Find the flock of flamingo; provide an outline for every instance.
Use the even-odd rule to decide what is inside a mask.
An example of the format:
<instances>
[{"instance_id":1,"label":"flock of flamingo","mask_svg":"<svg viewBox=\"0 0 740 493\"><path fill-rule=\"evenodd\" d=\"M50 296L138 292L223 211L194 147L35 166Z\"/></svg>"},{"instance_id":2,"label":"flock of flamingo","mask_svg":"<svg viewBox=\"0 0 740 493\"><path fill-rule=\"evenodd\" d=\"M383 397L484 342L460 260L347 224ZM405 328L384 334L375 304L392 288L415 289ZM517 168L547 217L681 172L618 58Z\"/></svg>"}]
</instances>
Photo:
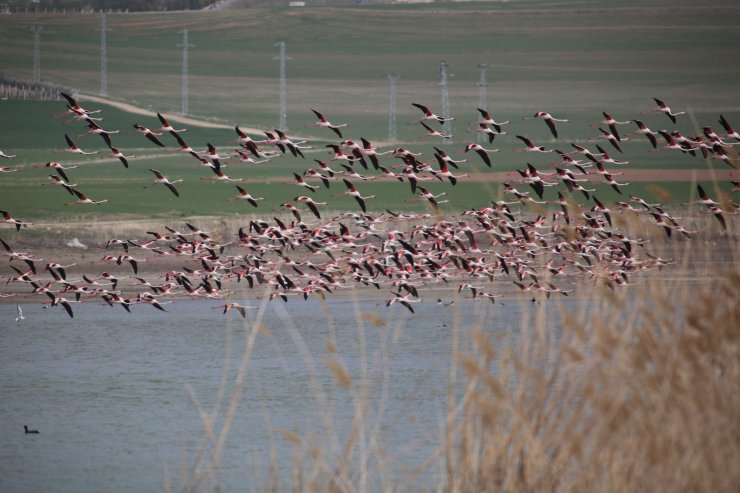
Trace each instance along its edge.
<instances>
[{"instance_id":1,"label":"flock of flamingo","mask_svg":"<svg viewBox=\"0 0 740 493\"><path fill-rule=\"evenodd\" d=\"M386 307L398 303L413 313L425 287L451 285L461 297L496 303L495 280L511 280L513 289L534 296L567 295L578 277L615 288L634 284L631 278L636 272L662 268L676 261L650 254L647 239L628 236L613 217L616 212L655 223L669 237L675 232L690 239L697 231L690 231L660 205L629 194L610 209L596 196L598 179L623 196L629 184L616 182L613 167L628 164L615 159L598 143L595 151L571 142L567 152L535 144L529 137L515 135L525 146L513 150L530 153L552 153L560 158L547 173L529 163L502 187L509 201L496 201L458 213L442 213L445 192L435 195L422 184L448 181L451 187L470 175L452 173L468 161L454 158L436 146L432 161L421 160L421 154L401 147L381 151L364 138L358 143L344 138L342 131L348 124L332 124L320 111L312 110L318 120L306 127L326 128L341 141L326 145L332 156L292 177L301 194L281 204L289 218L252 219L229 238L218 238L188 222L183 232L169 226L136 239L110 239L104 246L107 254L92 265L107 262L131 273L83 272L80 265L41 260L1 237L0 242L14 272L3 284L17 288L0 296L38 296L45 305L62 307L71 318L75 302L96 301L130 311L133 305L147 304L166 312L165 305L184 298L221 300L224 314L233 309L244 318L249 307L232 301L238 284L259 290L272 300L328 294L355 286L390 290ZM210 142L204 152L196 151L184 139L185 128L176 129L158 112L160 127L151 129L137 123L132 126L153 145L166 151L189 155L213 173L210 179L226 182L244 182L223 173L229 162L262 163L283 155L305 160L304 150L311 149L305 140L293 140L280 130L266 132L258 141L236 126L238 150L222 157ZM720 114L724 136L705 125L702 135L685 136L676 130L653 131L641 120L618 121L604 111L602 120L594 124L600 133L589 140L606 141L621 155L621 143L629 138L619 127L632 124L653 148L714 160L736 168L733 146L740 144L740 136ZM413 199L428 203L427 213L368 212L367 203L375 197L361 194L359 183L378 179L408 183ZM97 134L126 169L136 163L113 145L113 136L121 131L101 128L101 110L88 111L72 96L63 94L67 101L65 115L86 125L85 134ZM76 199L66 205L103 205L108 199L91 199L69 179L74 167L51 161L41 166L53 171L49 183L60 186ZM360 208L325 219L321 214L328 204L311 198L340 180L345 194L354 198ZM699 204L727 231L727 218L740 210L733 201L716 201L698 184ZM492 144L511 121L496 121L489 112L479 108L480 116L472 125ZM452 138L434 128L452 119L436 115L425 105L413 103L423 114L418 121L428 137ZM142 272L146 261L162 257L182 258L183 270ZM489 168L493 166L490 154L498 151L472 142L457 152L472 154ZM559 125L569 122L541 111L523 119L542 119L556 140ZM33 225L1 209L0 223L18 231ZM229 200L244 201L257 210L262 197L253 197L243 185L235 185L238 193ZM180 198L176 183L159 170L150 169L155 181ZM642 113L662 112L674 125L684 112L675 112L656 98L656 106ZM81 149L66 133L67 153L83 155L98 153ZM568 196L580 191L590 205L582 206ZM18 171L18 167L0 167L2 174ZM731 182L730 193L740 191L740 182ZM11 159L16 156L0 151L0 158ZM19 305L17 321L25 319Z\"/></svg>"}]
</instances>

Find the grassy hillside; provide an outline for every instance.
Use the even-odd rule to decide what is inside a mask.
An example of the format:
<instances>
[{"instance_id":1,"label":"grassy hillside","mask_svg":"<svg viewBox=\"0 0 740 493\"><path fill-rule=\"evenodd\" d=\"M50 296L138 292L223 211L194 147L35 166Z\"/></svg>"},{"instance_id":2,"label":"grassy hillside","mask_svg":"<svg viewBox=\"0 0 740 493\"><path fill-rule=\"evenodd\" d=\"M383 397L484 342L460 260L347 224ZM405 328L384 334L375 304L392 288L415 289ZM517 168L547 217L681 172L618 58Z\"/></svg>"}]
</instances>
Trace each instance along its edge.
<instances>
[{"instance_id":1,"label":"grassy hillside","mask_svg":"<svg viewBox=\"0 0 740 493\"><path fill-rule=\"evenodd\" d=\"M726 0L701 8L687 1L674 2L668 10L659 2L523 2L295 8L250 8L217 12L116 14L108 15L109 98L167 114L179 113L181 96L182 29L189 30L190 113L197 118L270 130L278 125L278 40L287 42L287 126L291 134L313 136L307 161L281 157L267 166L235 165L226 172L246 179L290 178L293 171L303 172L316 159L328 157L323 145L336 140L328 130L303 128L316 120L309 108L321 109L335 123L349 123L344 136L358 140L362 136L378 143L388 136L388 73L397 73L397 121L399 142L430 159L439 139L421 138L420 113L410 103L421 101L440 113L439 63L449 63L449 92L454 140L444 148L460 159L464 145L475 139L470 122L477 118L479 63L488 62L487 107L497 119L513 121L491 147L502 148L494 157L494 170L522 169L528 161L543 169L556 157L513 153L521 144L513 135L523 134L548 147L570 150L570 142L585 144L599 133L592 125L607 110L619 120L644 119L652 129L677 128L685 134L698 134L702 125L717 125L720 112L733 122L740 122L740 103L736 81L740 72L740 52L734 37L740 8ZM183 215L237 210L242 204L225 204L234 186L206 183L219 194L196 199L207 189L200 178L210 174L190 158L160 152L139 135L127 135L136 121L155 128L157 120L91 103L85 106L104 108L104 128L121 130L113 141L128 154L153 157L126 170L113 161L75 171L73 181L95 184L100 169L112 177L109 188L92 189L110 201L107 212L155 213L175 211ZM33 66L33 25L45 26L41 39L41 80L76 88L83 93L98 94L100 86L99 16L93 15L0 15L0 66L7 77L30 80ZM50 152L64 147L64 132L74 136L84 131L79 124L64 126L49 115L64 108L62 103L0 101L0 149L20 154L14 163L26 166L17 174L1 176L0 187L5 203L33 218L58 209L67 196L61 189L52 191L64 197L41 206L35 197L48 172L30 166L56 158L67 165L90 161ZM625 153L614 157L629 160L631 168L707 168L708 162L678 153L652 151L643 136L622 143ZM171 202L165 190L147 190L142 201L134 191L152 181L147 167L156 167L183 179L184 198L176 204L148 204L145 197L157 192ZM447 191L455 208L484 205L501 188L487 183L462 183L457 187L431 185L435 192ZM187 141L200 150L209 141L228 153L232 130L190 128ZM264 207L275 207L300 192L296 186L257 184L253 193L269 195ZM394 200L370 207L418 207L387 184L373 182L362 189ZM521 120L540 109L571 121L559 126L560 138L554 141L543 122ZM675 128L663 114L640 115L655 106L652 97L664 98L674 110L688 111ZM688 183L666 185L678 200L685 199L694 187ZM75 137L80 146L104 149L98 136ZM459 172L489 171L467 154L472 163ZM599 195L610 197L611 189L600 185ZM342 190L321 191L326 199ZM341 207L346 196L329 199ZM625 124L623 134L629 134L635 126Z\"/></svg>"}]
</instances>

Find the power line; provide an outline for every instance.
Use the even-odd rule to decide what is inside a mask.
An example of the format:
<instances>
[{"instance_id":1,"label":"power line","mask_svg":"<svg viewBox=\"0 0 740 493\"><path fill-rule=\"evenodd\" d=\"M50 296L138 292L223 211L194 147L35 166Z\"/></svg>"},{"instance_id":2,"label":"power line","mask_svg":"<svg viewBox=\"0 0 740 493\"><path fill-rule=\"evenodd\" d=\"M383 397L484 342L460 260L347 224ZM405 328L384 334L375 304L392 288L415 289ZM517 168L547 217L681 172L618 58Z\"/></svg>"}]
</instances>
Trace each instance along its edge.
<instances>
[{"instance_id":1,"label":"power line","mask_svg":"<svg viewBox=\"0 0 740 493\"><path fill-rule=\"evenodd\" d=\"M444 60L440 64L440 79L442 108L442 116L445 118L450 118L447 76L447 69L448 65ZM443 124L443 133L447 135L452 135L452 126L450 121L446 120ZM443 139L443 143L447 142L451 143L452 139Z\"/></svg>"},{"instance_id":2,"label":"power line","mask_svg":"<svg viewBox=\"0 0 740 493\"><path fill-rule=\"evenodd\" d=\"M388 141L393 142L397 140L396 121L396 96L395 81L401 76L391 73L386 76L389 83L389 100L388 123Z\"/></svg>"},{"instance_id":3,"label":"power line","mask_svg":"<svg viewBox=\"0 0 740 493\"><path fill-rule=\"evenodd\" d=\"M107 88L108 84L107 71L107 32L111 30L111 29L107 27L107 16L105 13L101 13L101 25L98 29L101 33L101 79L100 96L106 97L108 94Z\"/></svg>"},{"instance_id":4,"label":"power line","mask_svg":"<svg viewBox=\"0 0 740 493\"><path fill-rule=\"evenodd\" d=\"M480 80L478 84L479 88L479 98L478 107L484 110L487 110L487 97L486 90L487 86L486 77L486 70L490 64L484 63L478 64L480 72ZM481 131L478 135L478 141L483 142L486 136Z\"/></svg>"},{"instance_id":5,"label":"power line","mask_svg":"<svg viewBox=\"0 0 740 493\"><path fill-rule=\"evenodd\" d=\"M280 48L279 62L280 64L280 82L279 89L280 93L279 124L279 129L283 131L287 131L286 88L286 60L291 58L285 56L285 42L281 41L274 44Z\"/></svg>"},{"instance_id":6,"label":"power line","mask_svg":"<svg viewBox=\"0 0 740 493\"><path fill-rule=\"evenodd\" d=\"M33 77L33 81L37 83L41 81L41 69L40 60L41 56L40 51L40 33L44 30L43 26L35 26L31 27L31 30L34 34L34 54Z\"/></svg>"},{"instance_id":7,"label":"power line","mask_svg":"<svg viewBox=\"0 0 740 493\"><path fill-rule=\"evenodd\" d=\"M181 115L188 115L188 67L189 47L194 47L195 45L188 43L188 30L183 28L183 43L176 45L183 48L182 75L182 100Z\"/></svg>"}]
</instances>

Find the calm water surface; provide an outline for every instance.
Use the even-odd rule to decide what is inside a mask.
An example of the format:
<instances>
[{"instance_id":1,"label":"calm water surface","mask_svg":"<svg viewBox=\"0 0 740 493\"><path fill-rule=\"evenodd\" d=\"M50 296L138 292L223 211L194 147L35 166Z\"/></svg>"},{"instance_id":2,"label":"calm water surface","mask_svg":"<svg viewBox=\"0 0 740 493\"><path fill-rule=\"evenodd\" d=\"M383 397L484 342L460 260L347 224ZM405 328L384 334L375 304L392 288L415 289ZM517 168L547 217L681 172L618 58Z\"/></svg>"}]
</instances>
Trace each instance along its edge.
<instances>
[{"instance_id":1,"label":"calm water surface","mask_svg":"<svg viewBox=\"0 0 740 493\"><path fill-rule=\"evenodd\" d=\"M164 314L148 306L134 306L130 315L121 308L89 303L74 305L74 320L58 308L43 309L39 304L23 305L26 320L15 323L15 305L0 305L0 492L156 491L163 489L166 477L172 491L183 485L183 471L191 468L203 437L203 426L188 387L209 414L218 403L218 390L226 368L227 398L231 393L250 327L231 312L225 318L212 302L177 301ZM264 489L273 445L280 470L280 490L289 490L290 468L295 446L275 430L286 429L304 438L308 433L326 437L320 394L325 396L340 443L344 443L354 413L351 391L336 386L325 361L332 356L325 341L334 340L338 354L356 382L365 352L374 403L369 419L382 421L382 444L388 452L404 451L392 459L389 471L399 478L426 459L439 439L440 422L446 406L453 327L461 327L462 337L474 326L500 334L499 345L516 339L523 317L534 317L538 308L556 316L559 304L536 305L524 300L493 304L460 300L449 308L429 301L418 305L416 316L397 305L387 308L377 301L333 300L328 302L293 300L286 304L274 300L266 306L263 322L267 329L257 336L240 404L222 454L219 471L227 491ZM370 319L358 326L357 314L377 314L386 324L376 327ZM388 364L384 413L380 415L384 364ZM434 483L439 470L433 467L424 474L425 482ZM216 421L217 430L222 424L226 403L222 403ZM24 425L40 430L40 435L24 435ZM255 319L257 310L248 312L247 323Z\"/></svg>"}]
</instances>

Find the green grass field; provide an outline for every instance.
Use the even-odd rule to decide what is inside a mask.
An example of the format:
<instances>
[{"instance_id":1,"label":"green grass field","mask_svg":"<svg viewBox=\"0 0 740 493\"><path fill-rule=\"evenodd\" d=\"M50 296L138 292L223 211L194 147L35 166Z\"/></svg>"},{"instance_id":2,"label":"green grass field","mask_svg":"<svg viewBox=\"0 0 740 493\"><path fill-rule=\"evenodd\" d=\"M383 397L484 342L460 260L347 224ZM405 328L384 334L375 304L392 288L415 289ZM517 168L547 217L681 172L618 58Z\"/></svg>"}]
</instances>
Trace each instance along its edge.
<instances>
[{"instance_id":1,"label":"green grass field","mask_svg":"<svg viewBox=\"0 0 740 493\"><path fill-rule=\"evenodd\" d=\"M24 166L18 173L0 175L0 203L20 217L119 214L179 216L271 211L303 191L290 183L265 181L289 178L326 157L324 145L336 140L329 130L303 127L316 121L309 108L321 109L333 122L348 123L346 138L382 141L387 137L388 107L387 73L397 73L397 140L430 159L439 139L420 138L419 113L410 103L421 101L440 113L439 62L449 63L449 92L454 140L443 147L458 159L465 144L476 139L469 122L477 118L479 63L488 62L487 108L500 120L512 120L506 134L487 147L502 148L493 158L496 172L523 169L529 161L544 170L555 157L510 152L521 144L513 136L523 134L548 147L570 150L570 142L585 144L599 132L588 125L599 121L604 110L621 120L643 118L653 130L674 127L663 114L639 115L654 106L652 97L664 98L674 110L688 111L675 128L687 135L700 133L703 125L716 127L720 112L732 122L740 122L740 98L735 87L740 70L740 53L733 34L740 17L740 10L728 0L703 9L683 0L666 10L661 2L561 2L524 1L518 2L288 9L254 8L216 12L116 14L108 15L109 98L170 115L180 112L182 28L190 30L190 113L194 118L271 130L278 124L278 69L276 41L285 41L290 59L287 67L288 133L317 137L305 161L286 156L262 165L233 164L225 172L246 179L250 193L267 198L256 211L246 204L225 202L235 193L234 185L201 181L210 174L190 157L161 152L140 135L128 135L136 122L154 128L157 120L92 103L84 105L105 110L103 128L120 130L113 143L126 153L140 156L127 171L116 161L98 162L50 152L64 147L65 131L83 148L105 150L97 136L74 137L83 131L79 122L65 127L50 114L65 109L62 102L0 101L0 149L20 155L13 163ZM45 15L5 15L0 17L0 67L7 78L31 79L33 64L33 25L42 25L41 80L95 95L100 91L98 15ZM622 156L604 143L615 158L630 160L630 169L707 168L706 161L679 154L652 151L643 136L631 136ZM112 202L93 209L61 205L72 198L56 187L40 187L51 170L32 167L55 158L64 164L89 163L69 175L91 198L107 198ZM454 210L484 206L493 198L500 198L500 184L462 182L456 187L434 183L428 187L436 193L447 192ZM404 184L362 183L361 192L380 196L367 203L371 209L422 209ZM225 143L235 137L233 130L192 127L183 137L198 150L210 141L224 153L234 149ZM153 181L149 166L163 170L171 179L183 178L180 201L163 188L142 189ZM567 119L556 142L541 121L521 120L539 109ZM351 198L330 196L345 191L340 182L316 194L316 200L329 200L336 209L355 206ZM675 201L684 201L694 189L690 183L663 183ZM458 173L488 170L472 155ZM617 194L599 184L598 195L609 201ZM648 185L636 184L628 193L643 193ZM623 134L635 128L625 125Z\"/></svg>"}]
</instances>

